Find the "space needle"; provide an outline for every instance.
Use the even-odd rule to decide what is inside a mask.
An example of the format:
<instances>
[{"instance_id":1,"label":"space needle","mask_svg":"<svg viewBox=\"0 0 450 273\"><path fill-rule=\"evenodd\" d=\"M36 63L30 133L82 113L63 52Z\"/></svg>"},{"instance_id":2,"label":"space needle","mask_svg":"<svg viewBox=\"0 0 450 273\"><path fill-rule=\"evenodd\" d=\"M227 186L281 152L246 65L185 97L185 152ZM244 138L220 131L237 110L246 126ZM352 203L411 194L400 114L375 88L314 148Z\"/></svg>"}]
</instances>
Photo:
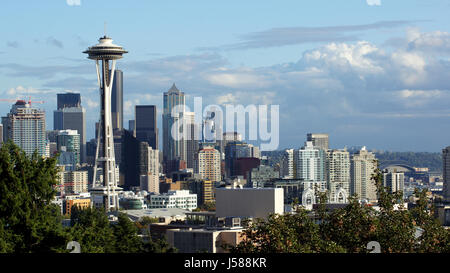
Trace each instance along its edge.
<instances>
[{"instance_id":1,"label":"space needle","mask_svg":"<svg viewBox=\"0 0 450 273\"><path fill-rule=\"evenodd\" d=\"M121 47L112 43L113 40L105 35L101 37L98 44L88 48L84 53L88 54L88 58L95 61L100 94L100 116L97 140L97 145L94 170L93 182L90 190L92 203L96 207L103 207L108 211L119 210L118 198L118 194L122 189L118 187L118 169L115 162L114 143L112 125L111 102L111 94L113 83L115 70L116 60L121 59L124 53L129 53Z\"/></svg>"}]
</instances>

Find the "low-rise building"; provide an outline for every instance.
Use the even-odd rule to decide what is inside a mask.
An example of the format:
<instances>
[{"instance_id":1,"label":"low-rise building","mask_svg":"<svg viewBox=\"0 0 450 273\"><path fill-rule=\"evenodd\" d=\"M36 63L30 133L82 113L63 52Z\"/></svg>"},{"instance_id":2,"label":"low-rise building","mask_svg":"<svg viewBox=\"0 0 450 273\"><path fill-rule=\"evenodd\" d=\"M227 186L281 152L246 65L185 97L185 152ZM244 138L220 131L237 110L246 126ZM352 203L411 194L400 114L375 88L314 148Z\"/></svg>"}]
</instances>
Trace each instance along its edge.
<instances>
[{"instance_id":1,"label":"low-rise building","mask_svg":"<svg viewBox=\"0 0 450 273\"><path fill-rule=\"evenodd\" d=\"M242 228L238 229L220 230L194 229L175 229L167 230L167 240L169 244L177 249L181 253L197 253L201 252L216 253L226 253L225 245L237 246L242 240Z\"/></svg>"},{"instance_id":2,"label":"low-rise building","mask_svg":"<svg viewBox=\"0 0 450 273\"><path fill-rule=\"evenodd\" d=\"M149 197L149 209L160 208L177 208L191 210L197 208L197 195L189 193L189 190L182 190L178 191L169 191L168 193L151 195Z\"/></svg>"},{"instance_id":3,"label":"low-rise building","mask_svg":"<svg viewBox=\"0 0 450 273\"><path fill-rule=\"evenodd\" d=\"M64 214L69 215L71 214L71 210L73 206L76 206L82 209L84 209L90 207L91 203L91 197L89 193L84 193L80 194L68 195L65 196L64 205Z\"/></svg>"},{"instance_id":4,"label":"low-rise building","mask_svg":"<svg viewBox=\"0 0 450 273\"><path fill-rule=\"evenodd\" d=\"M163 208L165 209L154 209L132 210L123 210L122 212L126 214L131 220L136 222L142 220L146 217L157 219L157 221L155 224L163 225L167 225L174 221L185 221L187 212L189 214L189 210L182 209L178 208L167 208L169 209Z\"/></svg>"},{"instance_id":5,"label":"low-rise building","mask_svg":"<svg viewBox=\"0 0 450 273\"><path fill-rule=\"evenodd\" d=\"M236 188L232 189L222 188L216 188L216 213L217 217L228 217L251 218L258 218L267 219L270 214L284 214L284 204L283 189L279 188Z\"/></svg>"}]
</instances>

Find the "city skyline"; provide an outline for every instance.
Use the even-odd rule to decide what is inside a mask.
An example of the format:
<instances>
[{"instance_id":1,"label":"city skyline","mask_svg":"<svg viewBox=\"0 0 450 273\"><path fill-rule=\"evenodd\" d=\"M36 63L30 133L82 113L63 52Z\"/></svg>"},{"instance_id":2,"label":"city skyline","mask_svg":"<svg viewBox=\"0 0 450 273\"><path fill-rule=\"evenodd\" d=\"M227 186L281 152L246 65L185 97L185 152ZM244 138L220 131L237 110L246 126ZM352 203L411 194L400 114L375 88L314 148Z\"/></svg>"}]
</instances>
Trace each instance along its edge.
<instances>
[{"instance_id":1,"label":"city skyline","mask_svg":"<svg viewBox=\"0 0 450 273\"><path fill-rule=\"evenodd\" d=\"M87 141L94 137L94 124L98 119L98 104L95 70L80 52L94 42L107 21L106 31L133 53L117 67L124 72L124 123L133 117L134 105L156 105L158 109L158 124L163 124L161 119L163 95L174 82L186 93L186 105L192 105L193 96L201 96L206 104L280 104L280 149L300 147L304 141L304 135L309 132L329 133L331 148L342 148L346 146L366 146L370 149L401 151L422 151L439 152L449 144L445 137L450 129L442 125L450 120L445 100L450 97L447 71L450 65L448 61L450 30L444 10L449 6L445 1L422 3L418 1L381 1L379 5L371 5L362 0L337 3L322 0L316 3L298 3L289 1L284 5L250 2L238 5L219 3L141 3L128 7L122 7L123 3L112 1L107 9L116 17L123 12L123 19L113 22L107 18L94 18L96 7L102 4L80 0L80 5L70 6L66 1L30 3L6 3L0 21L5 25L20 12L24 19L13 28L0 31L5 40L0 45L0 67L1 97L7 99L24 99L30 96L35 100L46 100L39 108L45 109L47 130L51 129L53 111L56 110L56 94L71 91L82 94L82 106L87 109L86 120ZM9 110L11 103L0 103L0 110L3 117ZM54 17L46 19L46 12L35 14L36 6L52 13ZM50 25L53 19L68 23L60 26ZM231 11L236 18L232 23L226 15ZM179 22L169 22L170 15L179 18ZM42 51L38 57L29 47ZM128 26L133 26L134 31L127 33ZM256 6L256 13L249 15Z\"/></svg>"}]
</instances>

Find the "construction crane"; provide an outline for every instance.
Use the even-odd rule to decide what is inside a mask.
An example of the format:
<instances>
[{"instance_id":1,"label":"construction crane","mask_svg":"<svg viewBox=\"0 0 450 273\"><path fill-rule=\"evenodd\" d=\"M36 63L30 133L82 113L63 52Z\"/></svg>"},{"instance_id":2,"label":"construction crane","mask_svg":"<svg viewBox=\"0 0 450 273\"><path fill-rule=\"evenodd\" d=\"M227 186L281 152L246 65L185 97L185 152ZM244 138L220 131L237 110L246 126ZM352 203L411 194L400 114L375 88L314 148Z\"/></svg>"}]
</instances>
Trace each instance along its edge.
<instances>
[{"instance_id":1,"label":"construction crane","mask_svg":"<svg viewBox=\"0 0 450 273\"><path fill-rule=\"evenodd\" d=\"M14 102L12 103L19 101L27 102L25 100L15 99L0 99L0 101L7 102ZM43 104L46 102L44 101L31 101L31 97L29 97L28 104L31 106L32 103L36 103Z\"/></svg>"}]
</instances>

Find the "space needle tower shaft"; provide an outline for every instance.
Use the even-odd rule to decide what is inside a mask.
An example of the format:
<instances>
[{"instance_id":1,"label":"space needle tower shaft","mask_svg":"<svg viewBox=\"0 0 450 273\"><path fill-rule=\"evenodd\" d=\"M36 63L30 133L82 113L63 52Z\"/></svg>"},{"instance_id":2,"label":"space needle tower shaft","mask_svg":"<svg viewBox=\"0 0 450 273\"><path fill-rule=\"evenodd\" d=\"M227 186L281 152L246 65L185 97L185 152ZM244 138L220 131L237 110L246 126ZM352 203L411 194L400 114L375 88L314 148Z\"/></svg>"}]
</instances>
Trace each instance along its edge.
<instances>
[{"instance_id":1,"label":"space needle tower shaft","mask_svg":"<svg viewBox=\"0 0 450 273\"><path fill-rule=\"evenodd\" d=\"M122 54L129 53L121 47L112 43L112 39L106 36L99 38L99 44L90 47L82 53L87 53L89 59L95 60L100 94L100 116L97 140L97 146L92 186L90 190L91 194L92 204L97 207L103 206L107 211L118 210L118 193L122 190L117 186L118 178L117 167L115 161L114 142L112 126L111 103L111 94L113 83L115 70L116 60L122 58Z\"/></svg>"}]
</instances>

